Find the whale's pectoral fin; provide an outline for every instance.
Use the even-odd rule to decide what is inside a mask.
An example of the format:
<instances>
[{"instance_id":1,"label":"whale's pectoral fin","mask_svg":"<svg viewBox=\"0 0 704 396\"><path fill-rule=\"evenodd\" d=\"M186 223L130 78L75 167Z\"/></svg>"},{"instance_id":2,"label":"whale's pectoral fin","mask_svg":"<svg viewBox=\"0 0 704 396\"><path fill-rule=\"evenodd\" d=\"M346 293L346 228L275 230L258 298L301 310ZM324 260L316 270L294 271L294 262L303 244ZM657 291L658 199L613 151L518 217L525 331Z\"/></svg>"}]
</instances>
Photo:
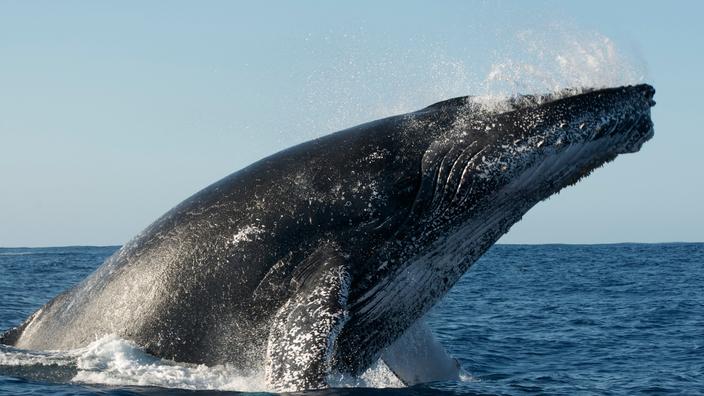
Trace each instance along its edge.
<instances>
[{"instance_id":1,"label":"whale's pectoral fin","mask_svg":"<svg viewBox=\"0 0 704 396\"><path fill-rule=\"evenodd\" d=\"M295 289L293 295L277 312L270 329L267 352L266 374L268 382L279 391L320 388L325 387L325 378L330 369L336 338L346 319L346 307L349 284L349 277L345 260L339 251L333 245L324 245L299 264L294 272L291 287Z\"/></svg>"},{"instance_id":2,"label":"whale's pectoral fin","mask_svg":"<svg viewBox=\"0 0 704 396\"><path fill-rule=\"evenodd\" d=\"M385 349L382 355L382 359L395 375L407 385L437 381L459 380L461 368L457 360L451 357L434 337L431 331L422 318L412 326L397 340L391 345Z\"/></svg>"}]
</instances>

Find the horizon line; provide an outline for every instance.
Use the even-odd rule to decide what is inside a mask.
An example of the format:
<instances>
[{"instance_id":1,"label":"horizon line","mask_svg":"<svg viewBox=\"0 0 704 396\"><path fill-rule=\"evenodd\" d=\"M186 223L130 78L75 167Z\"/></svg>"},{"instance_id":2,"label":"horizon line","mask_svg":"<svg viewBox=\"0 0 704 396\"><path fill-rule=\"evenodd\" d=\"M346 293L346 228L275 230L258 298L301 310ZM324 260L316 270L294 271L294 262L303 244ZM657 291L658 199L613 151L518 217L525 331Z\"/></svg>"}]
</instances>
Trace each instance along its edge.
<instances>
[{"instance_id":1,"label":"horizon line","mask_svg":"<svg viewBox=\"0 0 704 396\"><path fill-rule=\"evenodd\" d=\"M588 243L566 242L555 242L533 243L496 243L491 246L543 246L547 245L578 246L617 245L657 245L692 244L704 244L704 241L680 241L658 242L636 242L630 241L628 242L608 242ZM118 248L124 246L124 244L118 244L116 245L109 244L105 245L58 245L50 246L46 245L40 246L0 246L0 249L37 249L60 248L101 248L114 247Z\"/></svg>"}]
</instances>

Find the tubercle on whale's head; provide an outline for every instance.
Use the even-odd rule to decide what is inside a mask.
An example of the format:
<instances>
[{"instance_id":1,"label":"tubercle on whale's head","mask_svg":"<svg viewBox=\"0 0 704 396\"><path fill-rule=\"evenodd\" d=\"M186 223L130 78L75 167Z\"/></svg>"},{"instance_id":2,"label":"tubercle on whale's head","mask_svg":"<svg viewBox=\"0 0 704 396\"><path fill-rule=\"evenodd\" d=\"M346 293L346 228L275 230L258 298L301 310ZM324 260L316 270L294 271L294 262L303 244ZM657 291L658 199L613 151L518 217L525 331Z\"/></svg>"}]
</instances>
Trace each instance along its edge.
<instances>
[{"instance_id":1,"label":"tubercle on whale's head","mask_svg":"<svg viewBox=\"0 0 704 396\"><path fill-rule=\"evenodd\" d=\"M638 151L642 144L653 136L653 126L650 115L655 90L650 85L640 85L602 89L573 89L547 95L528 95L507 99L489 106L481 102L482 98L463 97L437 103L410 115L399 130L409 137L407 147L419 147L420 156L408 156L414 160L420 158L420 166L405 164L402 168L412 174L412 193L403 206L403 220L392 228L393 242L401 246L399 264L430 249L447 251L454 250L465 256L464 251L472 251L477 255L502 235L534 205L577 181L620 154ZM459 230L470 239L487 242L455 249L437 245Z\"/></svg>"},{"instance_id":2,"label":"tubercle on whale's head","mask_svg":"<svg viewBox=\"0 0 704 396\"><path fill-rule=\"evenodd\" d=\"M593 170L612 160L620 154L637 152L646 141L653 137L654 132L650 108L656 104L653 98L655 91L649 84L594 90L549 102L538 106L504 114L498 117L505 126L504 134L509 131L508 135L496 139L505 146L510 138L509 149L522 151L513 164L509 184L538 192L538 199L544 199L566 186L573 184Z\"/></svg>"},{"instance_id":3,"label":"tubercle on whale's head","mask_svg":"<svg viewBox=\"0 0 704 396\"><path fill-rule=\"evenodd\" d=\"M428 241L437 239L449 230L472 223L479 233L484 229L491 230L491 240L499 237L532 206L584 177L620 154L635 152L654 135L650 115L655 90L649 85L641 85L601 89L575 89L548 95L531 95L511 98L491 107L483 107L477 98L461 98L439 103L423 110L445 115L446 122L428 145L421 162L421 181L412 210ZM396 235L401 238L419 232L404 230ZM495 227L479 219L488 218L500 225Z\"/></svg>"},{"instance_id":4,"label":"tubercle on whale's head","mask_svg":"<svg viewBox=\"0 0 704 396\"><path fill-rule=\"evenodd\" d=\"M650 117L650 108L655 105L653 98L655 91L651 85L642 84L615 88L571 90L549 95L535 95L512 98L497 107L503 112L469 110L464 118L460 112L451 128L431 144L424 159L424 173L430 174L435 181L435 202L445 202L446 206L459 206L463 208L510 185L510 191L525 190L541 190L538 199L543 199L567 185L572 184L596 168L612 160L619 154L637 152L653 135L653 124ZM443 199L438 199L438 192L442 193Z\"/></svg>"},{"instance_id":5,"label":"tubercle on whale's head","mask_svg":"<svg viewBox=\"0 0 704 396\"><path fill-rule=\"evenodd\" d=\"M645 84L640 85L601 89L589 89L584 93L548 102L533 109L528 109L507 115L526 138L536 137L546 139L547 146L562 147L572 144L583 144L601 140L610 142L608 149L618 154L638 151L641 145L653 136L653 126L650 116L650 108L656 104L653 98L655 91L652 86ZM525 112L531 112L533 116L526 116Z\"/></svg>"}]
</instances>

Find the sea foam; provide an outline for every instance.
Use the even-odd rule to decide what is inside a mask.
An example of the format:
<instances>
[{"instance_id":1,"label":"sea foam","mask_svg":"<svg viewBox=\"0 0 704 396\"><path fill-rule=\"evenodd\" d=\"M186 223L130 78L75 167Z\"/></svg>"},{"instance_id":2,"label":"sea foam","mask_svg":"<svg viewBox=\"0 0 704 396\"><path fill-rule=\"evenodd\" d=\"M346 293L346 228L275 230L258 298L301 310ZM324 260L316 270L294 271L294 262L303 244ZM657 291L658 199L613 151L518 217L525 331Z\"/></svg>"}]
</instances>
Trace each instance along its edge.
<instances>
[{"instance_id":1,"label":"sea foam","mask_svg":"<svg viewBox=\"0 0 704 396\"><path fill-rule=\"evenodd\" d=\"M147 353L132 341L122 339L115 335L107 335L82 348L69 351L28 351L5 346L0 347L0 371L10 368L26 378L61 382L68 381L79 383L99 384L115 386L150 386L196 390L218 390L255 392L270 391L261 371L243 372L228 365L218 365L212 366L184 363L158 358ZM368 387L379 388L404 386L380 360L359 377L337 374L331 374L328 380L332 387ZM57 376L57 366L61 374Z\"/></svg>"}]
</instances>

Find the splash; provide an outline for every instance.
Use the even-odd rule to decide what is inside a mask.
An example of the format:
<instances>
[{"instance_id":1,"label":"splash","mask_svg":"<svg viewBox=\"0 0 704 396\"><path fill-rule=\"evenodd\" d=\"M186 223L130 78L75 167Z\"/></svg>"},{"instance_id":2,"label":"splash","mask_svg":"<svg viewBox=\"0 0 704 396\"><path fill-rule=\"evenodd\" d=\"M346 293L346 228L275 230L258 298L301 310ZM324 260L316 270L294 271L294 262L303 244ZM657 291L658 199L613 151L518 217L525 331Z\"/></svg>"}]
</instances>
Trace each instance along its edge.
<instances>
[{"instance_id":1,"label":"splash","mask_svg":"<svg viewBox=\"0 0 704 396\"><path fill-rule=\"evenodd\" d=\"M405 43L381 43L366 37L363 33L328 39L335 44L326 54L314 54L326 58L326 64L311 71L307 79L304 108L309 124L300 129L317 132L315 136L361 123L369 120L416 110L433 103L454 97L470 95L477 96L475 102L490 105L520 94L544 94L558 92L564 96L580 93L581 89L628 85L644 82L647 73L645 65L637 56L622 49L610 38L602 34L560 24L546 24L539 29L525 29L501 34L496 37L478 37L468 34L467 42L486 40L496 44L466 52L459 49L449 49L441 42L425 39L410 39Z\"/></svg>"},{"instance_id":2,"label":"splash","mask_svg":"<svg viewBox=\"0 0 704 396\"><path fill-rule=\"evenodd\" d=\"M349 388L353 387L374 388L401 388L405 386L393 373L389 367L380 359L368 369L364 373L358 377L354 377L349 375L337 373L333 373L328 376L327 381L331 387L338 388Z\"/></svg>"},{"instance_id":3,"label":"splash","mask_svg":"<svg viewBox=\"0 0 704 396\"><path fill-rule=\"evenodd\" d=\"M0 345L0 373L31 379L53 382L68 382L109 385L114 386L148 386L194 390L212 390L258 392L272 391L267 385L263 373L256 371L244 372L228 365L209 366L176 362L158 358L148 354L133 342L122 339L114 335L108 335L97 340L85 347L69 351L28 351ZM332 374L328 380L332 387L371 387L378 388L404 386L382 362L378 362L359 377L354 377Z\"/></svg>"},{"instance_id":4,"label":"splash","mask_svg":"<svg viewBox=\"0 0 704 396\"><path fill-rule=\"evenodd\" d=\"M579 32L558 25L546 30L537 31L529 30L518 32L508 52L497 52L478 92L487 97L504 97L527 93L534 94L553 92L562 92L584 88L601 88L642 83L645 78L645 67L622 53L611 39L597 32Z\"/></svg>"},{"instance_id":5,"label":"splash","mask_svg":"<svg viewBox=\"0 0 704 396\"><path fill-rule=\"evenodd\" d=\"M243 373L227 365L209 366L181 363L157 358L146 353L134 343L113 335L104 337L77 351L77 374L72 378L73 382L135 386L155 386L169 388L217 390L261 391L266 389L263 378L256 373Z\"/></svg>"},{"instance_id":6,"label":"splash","mask_svg":"<svg viewBox=\"0 0 704 396\"><path fill-rule=\"evenodd\" d=\"M36 351L20 350L5 346L0 344L0 366L69 366L74 364L75 359L70 353L56 352L40 352Z\"/></svg>"}]
</instances>

